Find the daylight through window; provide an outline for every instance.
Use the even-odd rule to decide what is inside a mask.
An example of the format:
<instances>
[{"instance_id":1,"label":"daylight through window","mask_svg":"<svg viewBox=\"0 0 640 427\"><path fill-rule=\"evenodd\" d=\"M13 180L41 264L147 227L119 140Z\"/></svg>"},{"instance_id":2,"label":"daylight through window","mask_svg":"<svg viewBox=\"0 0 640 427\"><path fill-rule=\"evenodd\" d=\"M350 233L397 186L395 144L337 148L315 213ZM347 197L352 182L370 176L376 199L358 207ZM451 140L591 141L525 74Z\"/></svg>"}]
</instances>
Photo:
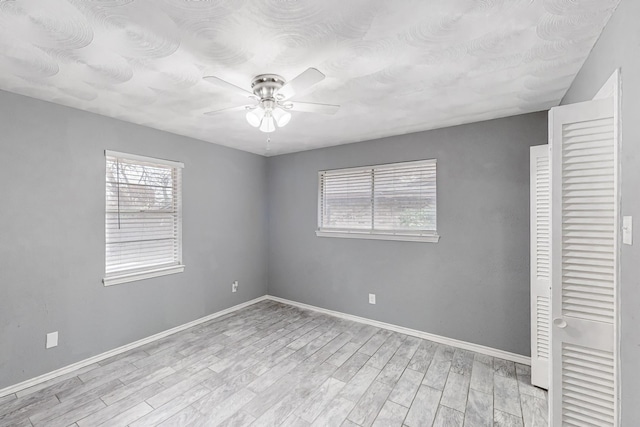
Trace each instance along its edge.
<instances>
[{"instance_id":1,"label":"daylight through window","mask_svg":"<svg viewBox=\"0 0 640 427\"><path fill-rule=\"evenodd\" d=\"M438 242L436 223L436 160L425 160L392 164L325 171L319 172L319 214L317 235L321 236L366 238Z\"/></svg>"},{"instance_id":2,"label":"daylight through window","mask_svg":"<svg viewBox=\"0 0 640 427\"><path fill-rule=\"evenodd\" d=\"M181 240L181 181L182 163L114 152L106 150L106 212L105 216L106 262L104 285L110 285L183 271Z\"/></svg>"}]
</instances>

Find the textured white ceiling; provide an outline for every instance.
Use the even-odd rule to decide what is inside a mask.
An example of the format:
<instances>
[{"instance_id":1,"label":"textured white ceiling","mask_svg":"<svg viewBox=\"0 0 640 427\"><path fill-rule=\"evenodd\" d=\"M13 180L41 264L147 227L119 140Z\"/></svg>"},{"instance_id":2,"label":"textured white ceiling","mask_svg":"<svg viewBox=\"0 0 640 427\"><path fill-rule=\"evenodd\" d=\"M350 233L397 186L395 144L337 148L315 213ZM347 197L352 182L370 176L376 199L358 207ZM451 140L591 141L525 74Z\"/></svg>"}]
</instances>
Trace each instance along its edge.
<instances>
[{"instance_id":1,"label":"textured white ceiling","mask_svg":"<svg viewBox=\"0 0 640 427\"><path fill-rule=\"evenodd\" d=\"M0 88L5 90L256 153L272 155L316 148L542 110L558 104L620 0L227 0L0 0ZM316 67L328 77L309 94L297 100L342 105L336 116L294 112L290 124L272 134L268 153L265 134L247 124L242 111L205 117L204 112L243 104L247 100L202 81L201 76L212 74L249 90L252 77L262 73L277 73L289 80L309 67Z\"/></svg>"}]
</instances>

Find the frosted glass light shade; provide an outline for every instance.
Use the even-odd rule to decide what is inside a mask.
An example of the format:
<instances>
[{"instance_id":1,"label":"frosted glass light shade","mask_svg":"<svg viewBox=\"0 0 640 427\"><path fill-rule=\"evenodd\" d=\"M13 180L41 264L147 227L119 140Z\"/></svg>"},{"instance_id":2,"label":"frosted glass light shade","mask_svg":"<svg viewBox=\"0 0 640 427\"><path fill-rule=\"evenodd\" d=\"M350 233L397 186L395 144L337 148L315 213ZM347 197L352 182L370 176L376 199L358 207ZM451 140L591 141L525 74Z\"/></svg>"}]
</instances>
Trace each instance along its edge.
<instances>
[{"instance_id":1,"label":"frosted glass light shade","mask_svg":"<svg viewBox=\"0 0 640 427\"><path fill-rule=\"evenodd\" d=\"M254 127L259 127L263 118L265 114L264 110L260 108L256 108L249 110L246 115L246 118L249 124Z\"/></svg>"},{"instance_id":2,"label":"frosted glass light shade","mask_svg":"<svg viewBox=\"0 0 640 427\"><path fill-rule=\"evenodd\" d=\"M272 111L272 115L275 120L278 127L283 127L287 124L288 124L291 118L291 114L287 111L284 110L280 108L276 108Z\"/></svg>"},{"instance_id":3,"label":"frosted glass light shade","mask_svg":"<svg viewBox=\"0 0 640 427\"><path fill-rule=\"evenodd\" d=\"M260 131L267 133L274 132L275 130L275 123L274 118L270 115L265 115L260 126Z\"/></svg>"}]
</instances>

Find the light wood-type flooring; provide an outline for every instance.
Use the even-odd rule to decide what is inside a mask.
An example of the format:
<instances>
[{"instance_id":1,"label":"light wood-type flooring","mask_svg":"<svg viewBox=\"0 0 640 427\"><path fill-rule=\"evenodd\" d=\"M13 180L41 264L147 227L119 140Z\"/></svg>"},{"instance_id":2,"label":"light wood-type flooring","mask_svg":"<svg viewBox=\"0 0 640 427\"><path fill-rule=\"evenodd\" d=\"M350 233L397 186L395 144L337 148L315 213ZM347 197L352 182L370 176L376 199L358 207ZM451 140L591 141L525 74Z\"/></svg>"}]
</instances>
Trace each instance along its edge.
<instances>
[{"instance_id":1,"label":"light wood-type flooring","mask_svg":"<svg viewBox=\"0 0 640 427\"><path fill-rule=\"evenodd\" d=\"M459 426L470 427L493 426L547 426L547 393L530 385L530 367L511 362L272 301L264 301L240 310L14 394L0 398L0 426L249 426Z\"/></svg>"}]
</instances>

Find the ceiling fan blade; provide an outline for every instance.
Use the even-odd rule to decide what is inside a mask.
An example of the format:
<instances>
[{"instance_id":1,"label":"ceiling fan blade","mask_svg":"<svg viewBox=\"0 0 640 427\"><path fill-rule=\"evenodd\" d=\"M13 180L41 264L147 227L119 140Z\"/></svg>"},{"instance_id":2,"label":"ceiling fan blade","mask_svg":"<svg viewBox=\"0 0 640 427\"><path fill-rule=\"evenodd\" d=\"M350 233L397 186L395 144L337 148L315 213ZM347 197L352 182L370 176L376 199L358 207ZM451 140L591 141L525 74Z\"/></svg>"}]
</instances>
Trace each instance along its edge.
<instances>
[{"instance_id":1,"label":"ceiling fan blade","mask_svg":"<svg viewBox=\"0 0 640 427\"><path fill-rule=\"evenodd\" d=\"M236 111L240 111L245 110L249 108L253 108L255 106L243 105L242 106L232 107L222 109L218 110L210 111L203 113L206 115L215 115L221 113L231 112Z\"/></svg>"},{"instance_id":2,"label":"ceiling fan blade","mask_svg":"<svg viewBox=\"0 0 640 427\"><path fill-rule=\"evenodd\" d=\"M255 97L254 94L240 87L214 76L206 76L202 79L217 86L233 92L240 95L247 97Z\"/></svg>"},{"instance_id":3,"label":"ceiling fan blade","mask_svg":"<svg viewBox=\"0 0 640 427\"><path fill-rule=\"evenodd\" d=\"M286 100L296 95L300 95L316 84L324 79L326 76L315 68L309 68L296 77L285 84L277 93L282 96L282 100Z\"/></svg>"},{"instance_id":4,"label":"ceiling fan blade","mask_svg":"<svg viewBox=\"0 0 640 427\"><path fill-rule=\"evenodd\" d=\"M339 105L325 104L314 103L300 102L288 102L292 106L288 110L294 111L314 113L328 114L330 115L335 114L338 110L340 106Z\"/></svg>"}]
</instances>

